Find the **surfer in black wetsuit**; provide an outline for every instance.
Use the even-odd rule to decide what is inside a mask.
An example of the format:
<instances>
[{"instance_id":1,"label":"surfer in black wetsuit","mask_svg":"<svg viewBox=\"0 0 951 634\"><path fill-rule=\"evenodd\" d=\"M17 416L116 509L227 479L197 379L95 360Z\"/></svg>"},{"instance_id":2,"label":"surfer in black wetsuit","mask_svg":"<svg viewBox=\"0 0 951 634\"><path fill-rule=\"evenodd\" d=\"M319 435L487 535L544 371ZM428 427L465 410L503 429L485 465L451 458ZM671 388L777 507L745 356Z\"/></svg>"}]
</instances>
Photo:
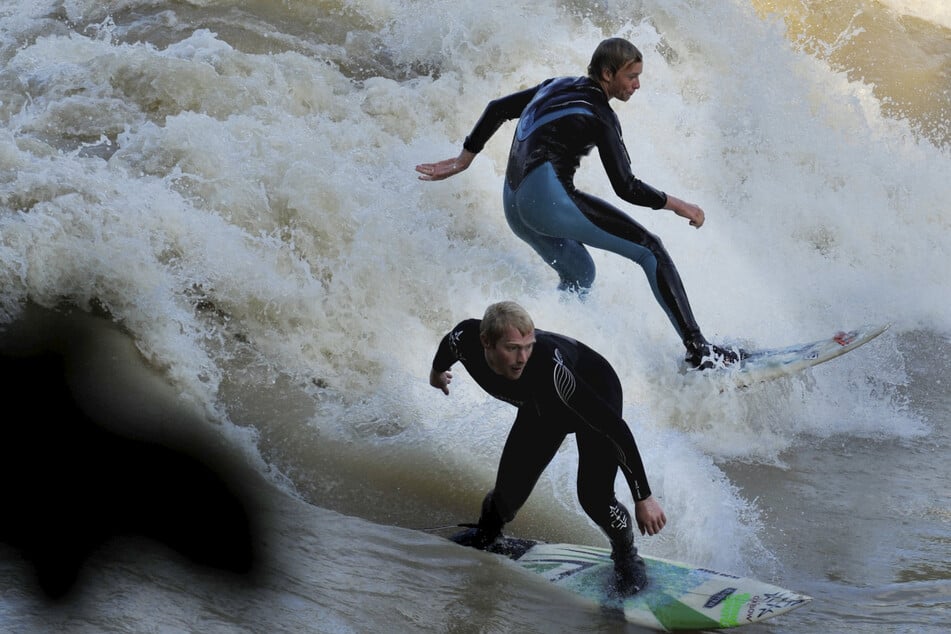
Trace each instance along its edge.
<instances>
[{"instance_id":1,"label":"surfer in black wetsuit","mask_svg":"<svg viewBox=\"0 0 951 634\"><path fill-rule=\"evenodd\" d=\"M694 317L678 272L662 241L612 204L575 188L572 180L582 158L596 147L616 194L631 204L673 211L698 229L706 219L700 207L658 190L634 177L618 119L608 102L615 97L626 102L638 88L643 65L641 52L628 40L613 38L601 42L593 54L586 77L550 78L537 86L491 101L467 138L458 157L415 166L421 180L441 180L465 170L505 120L519 119L509 155L503 195L506 218L515 234L530 245L560 276L559 289L584 295L595 279L595 265L584 244L611 251L632 260L644 269L655 297L674 326L686 348L685 361L694 367L710 368L718 362L729 364L737 360L738 352L711 344L703 337Z\"/></svg>"},{"instance_id":2,"label":"surfer in black wetsuit","mask_svg":"<svg viewBox=\"0 0 951 634\"><path fill-rule=\"evenodd\" d=\"M501 536L502 526L513 519L567 435L574 432L578 449L577 492L582 508L610 539L615 566L615 591L623 595L634 594L647 583L645 567L634 545L633 523L629 511L615 498L614 481L620 467L635 500L635 519L641 534L654 535L667 523L663 508L654 500L634 437L622 416L622 390L618 377L608 361L583 343L562 335L535 329L529 314L515 302L499 302L488 307L482 319L465 319L443 337L432 362L430 384L448 394L452 365L460 360L472 378L489 394L518 408L517 416L506 441L499 464L495 486L484 499L478 524L452 538L460 544L486 549Z\"/></svg>"}]
</instances>

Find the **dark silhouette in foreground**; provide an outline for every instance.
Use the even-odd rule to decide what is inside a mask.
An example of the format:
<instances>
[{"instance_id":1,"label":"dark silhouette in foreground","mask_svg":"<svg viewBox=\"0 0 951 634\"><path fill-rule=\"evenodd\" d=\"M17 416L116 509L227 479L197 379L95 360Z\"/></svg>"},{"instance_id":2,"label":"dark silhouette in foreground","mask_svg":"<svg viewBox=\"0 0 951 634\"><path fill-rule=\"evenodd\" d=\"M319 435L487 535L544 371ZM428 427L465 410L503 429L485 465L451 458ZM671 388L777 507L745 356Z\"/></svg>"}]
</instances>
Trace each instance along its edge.
<instances>
[{"instance_id":1,"label":"dark silhouette in foreground","mask_svg":"<svg viewBox=\"0 0 951 634\"><path fill-rule=\"evenodd\" d=\"M0 395L4 413L0 427L0 499L4 503L0 523L0 540L11 545L35 566L37 585L49 599L64 599L77 584L85 559L115 538L150 538L170 548L197 565L245 576L255 567L254 526L245 501L226 478L224 464L203 454L198 447L175 446L126 437L109 430L79 407L66 376L63 353L54 346L11 353L0 345Z\"/></svg>"}]
</instances>

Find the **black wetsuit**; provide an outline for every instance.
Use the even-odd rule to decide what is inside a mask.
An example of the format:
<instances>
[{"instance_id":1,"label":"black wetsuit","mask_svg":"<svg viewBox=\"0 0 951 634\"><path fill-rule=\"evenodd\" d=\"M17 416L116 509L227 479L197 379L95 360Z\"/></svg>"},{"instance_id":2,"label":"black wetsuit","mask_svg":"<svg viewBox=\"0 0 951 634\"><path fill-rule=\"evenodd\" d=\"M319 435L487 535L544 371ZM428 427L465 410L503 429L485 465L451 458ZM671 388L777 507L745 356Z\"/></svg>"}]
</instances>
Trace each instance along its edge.
<instances>
[{"instance_id":1,"label":"black wetsuit","mask_svg":"<svg viewBox=\"0 0 951 634\"><path fill-rule=\"evenodd\" d=\"M584 244L626 256L643 268L656 298L685 344L702 339L676 267L660 240L612 204L576 189L572 181L581 159L596 146L615 193L629 203L659 209L667 204L667 195L634 177L619 122L601 86L587 77L551 78L535 87L491 101L465 141L464 148L477 154L506 120L519 119L510 151L503 195L506 217L511 229L560 274L560 289L584 293L595 281L595 265Z\"/></svg>"},{"instance_id":2,"label":"black wetsuit","mask_svg":"<svg viewBox=\"0 0 951 634\"><path fill-rule=\"evenodd\" d=\"M517 407L518 411L502 452L495 487L486 498L479 524L492 532L514 518L568 434L575 433L578 450L578 470L577 491L582 508L607 535L612 543L625 547L634 538L630 512L615 498L614 483L618 468L622 471L636 501L646 499L651 493L641 458L632 433L622 417L622 389L616 373L601 355L578 341L558 334L536 330L533 351L519 379L510 380L494 372L488 365L479 334L480 319L469 319L460 323L443 338L434 357L432 367L437 372L448 371L456 361L462 362L468 372L487 393Z\"/></svg>"}]
</instances>

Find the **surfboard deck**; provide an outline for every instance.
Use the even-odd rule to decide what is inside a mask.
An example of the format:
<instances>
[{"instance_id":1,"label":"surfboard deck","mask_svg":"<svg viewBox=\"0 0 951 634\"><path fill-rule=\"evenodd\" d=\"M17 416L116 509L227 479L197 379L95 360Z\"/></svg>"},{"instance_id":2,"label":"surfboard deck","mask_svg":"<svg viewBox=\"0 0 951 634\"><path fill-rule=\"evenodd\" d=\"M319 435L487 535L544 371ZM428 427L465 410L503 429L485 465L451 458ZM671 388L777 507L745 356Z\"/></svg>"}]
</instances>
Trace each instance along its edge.
<instances>
[{"instance_id":1,"label":"surfboard deck","mask_svg":"<svg viewBox=\"0 0 951 634\"><path fill-rule=\"evenodd\" d=\"M669 560L641 555L646 563L649 585L634 596L621 599L612 595L609 589L613 579L613 565L609 549L582 545L551 543L508 537L502 537L488 551L510 558L518 565L579 596L604 610L613 611L628 622L657 631L703 630L733 628L772 618L811 602L811 597L751 578L736 576Z\"/></svg>"},{"instance_id":2,"label":"surfboard deck","mask_svg":"<svg viewBox=\"0 0 951 634\"><path fill-rule=\"evenodd\" d=\"M738 387L745 387L758 382L765 381L792 374L831 360L860 347L879 336L889 328L890 324L883 325L864 325L852 330L835 332L826 337L813 341L791 345L786 347L748 351L747 357L736 364L719 368L718 371L729 373Z\"/></svg>"}]
</instances>

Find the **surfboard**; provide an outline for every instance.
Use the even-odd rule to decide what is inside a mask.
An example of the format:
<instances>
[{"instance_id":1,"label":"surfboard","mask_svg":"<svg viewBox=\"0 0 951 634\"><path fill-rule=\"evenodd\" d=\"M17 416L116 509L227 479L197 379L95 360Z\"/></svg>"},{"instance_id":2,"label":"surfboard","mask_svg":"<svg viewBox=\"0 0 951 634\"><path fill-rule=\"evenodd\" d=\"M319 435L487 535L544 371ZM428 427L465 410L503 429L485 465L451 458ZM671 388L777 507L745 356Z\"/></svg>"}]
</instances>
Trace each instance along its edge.
<instances>
[{"instance_id":1,"label":"surfboard","mask_svg":"<svg viewBox=\"0 0 951 634\"><path fill-rule=\"evenodd\" d=\"M747 356L737 364L717 368L730 374L738 387L745 387L758 382L765 381L792 374L831 360L860 347L879 336L889 328L890 324L883 325L865 325L849 331L840 330L818 340L791 345L786 347L748 351Z\"/></svg>"},{"instance_id":2,"label":"surfboard","mask_svg":"<svg viewBox=\"0 0 951 634\"><path fill-rule=\"evenodd\" d=\"M613 578L613 562L608 548L503 537L489 547L488 551L510 558L519 566L569 591L602 610L615 612L626 621L656 631L706 630L732 628L754 623L778 616L808 603L812 597L751 578L737 576L670 560L641 555L647 566L648 586L631 597L618 598L609 591Z\"/></svg>"}]
</instances>

